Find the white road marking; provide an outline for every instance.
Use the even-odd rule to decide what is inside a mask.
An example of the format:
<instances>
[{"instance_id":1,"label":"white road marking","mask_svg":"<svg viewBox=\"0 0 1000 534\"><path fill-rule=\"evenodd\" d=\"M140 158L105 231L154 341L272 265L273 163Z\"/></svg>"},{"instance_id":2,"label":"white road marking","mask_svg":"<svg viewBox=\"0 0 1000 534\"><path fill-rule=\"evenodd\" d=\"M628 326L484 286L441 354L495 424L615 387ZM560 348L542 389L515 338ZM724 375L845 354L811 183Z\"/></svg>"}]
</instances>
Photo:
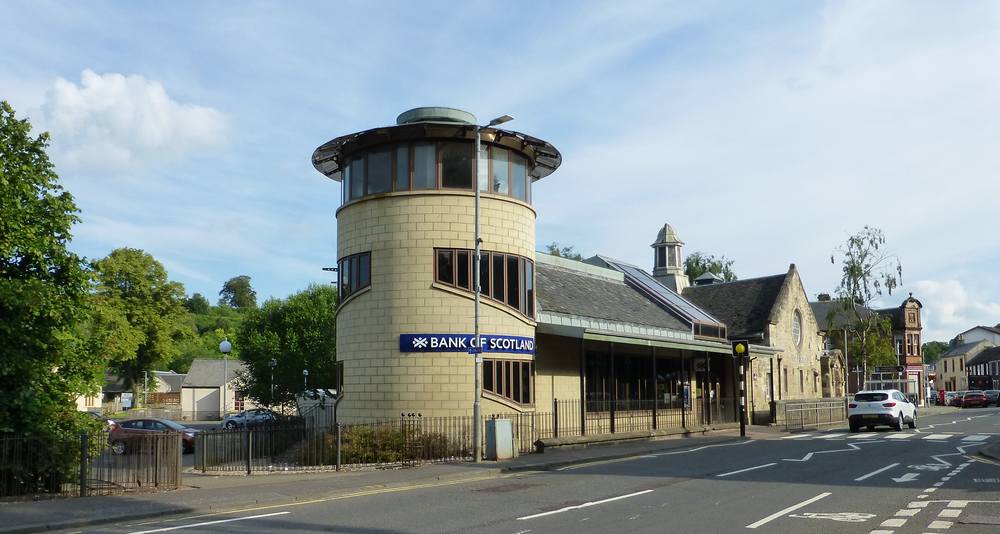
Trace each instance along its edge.
<instances>
[{"instance_id":1,"label":"white road marking","mask_svg":"<svg viewBox=\"0 0 1000 534\"><path fill-rule=\"evenodd\" d=\"M730 472L716 475L716 477L726 477L732 475L750 471L764 468L776 465L776 462L770 463L752 467Z\"/></svg>"},{"instance_id":2,"label":"white road marking","mask_svg":"<svg viewBox=\"0 0 1000 534\"><path fill-rule=\"evenodd\" d=\"M521 517L518 517L517 520L526 520L551 515L564 512L588 507L624 499L653 492L655 490L649 489L615 497L594 501L550 511Z\"/></svg>"},{"instance_id":3,"label":"white road marking","mask_svg":"<svg viewBox=\"0 0 1000 534\"><path fill-rule=\"evenodd\" d=\"M824 434L822 437L825 439L831 439L841 437L847 435L844 433L836 433L832 434Z\"/></svg>"},{"instance_id":4,"label":"white road marking","mask_svg":"<svg viewBox=\"0 0 1000 534\"><path fill-rule=\"evenodd\" d=\"M910 508L923 508L927 507L928 503L928 501L912 501L908 503L907 507Z\"/></svg>"},{"instance_id":5,"label":"white road marking","mask_svg":"<svg viewBox=\"0 0 1000 534\"><path fill-rule=\"evenodd\" d=\"M854 479L854 481L862 481L873 476L900 465L898 462L897 462L869 473L860 477Z\"/></svg>"},{"instance_id":6,"label":"white road marking","mask_svg":"<svg viewBox=\"0 0 1000 534\"><path fill-rule=\"evenodd\" d=\"M802 434L786 436L779 438L782 439L797 439L811 437L814 435L810 434L806 433L808 434Z\"/></svg>"},{"instance_id":7,"label":"white road marking","mask_svg":"<svg viewBox=\"0 0 1000 534\"><path fill-rule=\"evenodd\" d=\"M963 438L962 437L962 441L978 442L987 440L991 436L985 435L970 435Z\"/></svg>"},{"instance_id":8,"label":"white road marking","mask_svg":"<svg viewBox=\"0 0 1000 534\"><path fill-rule=\"evenodd\" d=\"M939 482L941 481L934 483L931 485L935 487L939 487L943 486L944 482Z\"/></svg>"},{"instance_id":9,"label":"white road marking","mask_svg":"<svg viewBox=\"0 0 1000 534\"><path fill-rule=\"evenodd\" d=\"M794 505L779 511L747 526L746 528L755 529L769 522L822 499L832 494L831 492L825 492L816 496Z\"/></svg>"},{"instance_id":10,"label":"white road marking","mask_svg":"<svg viewBox=\"0 0 1000 534\"><path fill-rule=\"evenodd\" d=\"M280 515L291 514L287 511L279 512L242 517L204 522L178 526L151 530L133 532L132 534L145 534L170 531L226 523L245 520L256 519Z\"/></svg>"},{"instance_id":11,"label":"white road marking","mask_svg":"<svg viewBox=\"0 0 1000 534\"><path fill-rule=\"evenodd\" d=\"M938 490L936 489L938 488L932 487L924 490L925 493L932 493Z\"/></svg>"},{"instance_id":12,"label":"white road marking","mask_svg":"<svg viewBox=\"0 0 1000 534\"><path fill-rule=\"evenodd\" d=\"M953 524L953 522L947 521L932 521L928 526L928 528L933 529L949 529Z\"/></svg>"},{"instance_id":13,"label":"white road marking","mask_svg":"<svg viewBox=\"0 0 1000 534\"><path fill-rule=\"evenodd\" d=\"M895 514L896 516L911 517L915 515L920 512L921 508L910 508L898 510Z\"/></svg>"},{"instance_id":14,"label":"white road marking","mask_svg":"<svg viewBox=\"0 0 1000 534\"><path fill-rule=\"evenodd\" d=\"M923 438L925 440L946 440L952 437L952 435L950 434L931 434Z\"/></svg>"},{"instance_id":15,"label":"white road marking","mask_svg":"<svg viewBox=\"0 0 1000 534\"><path fill-rule=\"evenodd\" d=\"M960 516L962 510L957 508L945 508L937 515L940 517L955 518Z\"/></svg>"},{"instance_id":16,"label":"white road marking","mask_svg":"<svg viewBox=\"0 0 1000 534\"><path fill-rule=\"evenodd\" d=\"M860 442L855 442L847 443L848 449L838 449L818 451L809 452L800 459L793 459L785 458L784 461L793 462L804 462L810 460L814 455L841 452L850 452L856 450L860 450L859 444L878 443L883 443L880 441L875 442L871 441L862 441Z\"/></svg>"},{"instance_id":17,"label":"white road marking","mask_svg":"<svg viewBox=\"0 0 1000 534\"><path fill-rule=\"evenodd\" d=\"M902 518L891 518L893 519L888 519L882 522L880 526L887 527L899 527L904 526L908 519Z\"/></svg>"},{"instance_id":18,"label":"white road marking","mask_svg":"<svg viewBox=\"0 0 1000 534\"><path fill-rule=\"evenodd\" d=\"M892 530L873 530L868 534L892 534L895 532Z\"/></svg>"},{"instance_id":19,"label":"white road marking","mask_svg":"<svg viewBox=\"0 0 1000 534\"><path fill-rule=\"evenodd\" d=\"M970 501L952 500L945 505L950 508L965 508Z\"/></svg>"},{"instance_id":20,"label":"white road marking","mask_svg":"<svg viewBox=\"0 0 1000 534\"><path fill-rule=\"evenodd\" d=\"M902 440L912 438L916 435L909 433L907 434L890 434L885 436L886 439L898 440Z\"/></svg>"},{"instance_id":21,"label":"white road marking","mask_svg":"<svg viewBox=\"0 0 1000 534\"><path fill-rule=\"evenodd\" d=\"M901 483L915 481L919 475L916 473L909 472L899 477L892 478L892 480L898 483Z\"/></svg>"}]
</instances>

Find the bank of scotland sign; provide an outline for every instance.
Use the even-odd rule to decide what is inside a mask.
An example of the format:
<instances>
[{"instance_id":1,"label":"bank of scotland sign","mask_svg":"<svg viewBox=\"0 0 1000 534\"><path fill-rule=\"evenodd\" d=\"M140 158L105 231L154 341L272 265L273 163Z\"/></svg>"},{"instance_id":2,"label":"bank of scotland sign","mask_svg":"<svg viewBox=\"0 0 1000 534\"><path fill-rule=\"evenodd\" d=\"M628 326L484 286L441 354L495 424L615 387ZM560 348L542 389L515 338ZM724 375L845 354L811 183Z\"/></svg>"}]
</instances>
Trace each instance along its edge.
<instances>
[{"instance_id":1,"label":"bank of scotland sign","mask_svg":"<svg viewBox=\"0 0 1000 534\"><path fill-rule=\"evenodd\" d=\"M401 334L399 340L401 352L454 352L475 353L474 335L470 334ZM501 353L534 354L534 339L529 337L498 335L480 335L483 353Z\"/></svg>"}]
</instances>

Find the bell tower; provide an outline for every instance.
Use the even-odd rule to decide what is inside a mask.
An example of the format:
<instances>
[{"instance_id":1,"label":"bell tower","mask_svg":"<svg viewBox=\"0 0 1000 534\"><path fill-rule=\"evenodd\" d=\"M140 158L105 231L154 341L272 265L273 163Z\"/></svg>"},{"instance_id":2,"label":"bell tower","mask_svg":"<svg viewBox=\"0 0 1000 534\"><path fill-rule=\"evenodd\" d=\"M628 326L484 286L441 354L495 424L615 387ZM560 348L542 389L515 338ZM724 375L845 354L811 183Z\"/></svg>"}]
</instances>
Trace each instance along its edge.
<instances>
[{"instance_id":1,"label":"bell tower","mask_svg":"<svg viewBox=\"0 0 1000 534\"><path fill-rule=\"evenodd\" d=\"M690 285L688 278L684 272L682 254L682 247L684 243L680 240L675 231L669 224L664 224L657 235L657 239L651 246L654 250L654 262L653 277L678 294Z\"/></svg>"}]
</instances>

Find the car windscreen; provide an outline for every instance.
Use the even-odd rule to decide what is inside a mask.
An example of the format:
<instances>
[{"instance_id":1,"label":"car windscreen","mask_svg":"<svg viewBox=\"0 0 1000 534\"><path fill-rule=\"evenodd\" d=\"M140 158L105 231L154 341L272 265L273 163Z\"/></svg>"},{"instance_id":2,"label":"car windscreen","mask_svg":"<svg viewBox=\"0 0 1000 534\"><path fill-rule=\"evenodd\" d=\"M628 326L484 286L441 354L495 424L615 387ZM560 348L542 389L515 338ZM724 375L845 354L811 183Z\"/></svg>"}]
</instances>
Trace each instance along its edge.
<instances>
[{"instance_id":1,"label":"car windscreen","mask_svg":"<svg viewBox=\"0 0 1000 534\"><path fill-rule=\"evenodd\" d=\"M184 430L185 428L184 426L176 422L169 420L161 420L160 422L166 426L174 430Z\"/></svg>"},{"instance_id":2,"label":"car windscreen","mask_svg":"<svg viewBox=\"0 0 1000 534\"><path fill-rule=\"evenodd\" d=\"M883 401L888 399L888 394L884 393L859 393L855 395L855 401L862 402L876 402Z\"/></svg>"}]
</instances>

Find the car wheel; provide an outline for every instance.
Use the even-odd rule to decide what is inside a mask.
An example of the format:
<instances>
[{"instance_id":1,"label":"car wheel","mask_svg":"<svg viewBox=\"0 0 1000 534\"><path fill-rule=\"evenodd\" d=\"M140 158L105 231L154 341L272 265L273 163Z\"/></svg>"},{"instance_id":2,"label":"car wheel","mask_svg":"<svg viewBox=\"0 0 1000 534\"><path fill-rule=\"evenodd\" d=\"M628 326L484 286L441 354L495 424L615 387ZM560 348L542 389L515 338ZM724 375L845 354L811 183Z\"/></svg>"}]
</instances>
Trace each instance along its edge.
<instances>
[{"instance_id":1,"label":"car wheel","mask_svg":"<svg viewBox=\"0 0 1000 534\"><path fill-rule=\"evenodd\" d=\"M909 429L913 429L917 428L917 414L915 410L908 424Z\"/></svg>"},{"instance_id":2,"label":"car wheel","mask_svg":"<svg viewBox=\"0 0 1000 534\"><path fill-rule=\"evenodd\" d=\"M902 412L901 412L894 422L892 426L893 429L897 431L901 431L903 426L903 417Z\"/></svg>"},{"instance_id":3,"label":"car wheel","mask_svg":"<svg viewBox=\"0 0 1000 534\"><path fill-rule=\"evenodd\" d=\"M850 425L850 427L849 428L851 433L856 433L859 431L859 427L855 425Z\"/></svg>"},{"instance_id":4,"label":"car wheel","mask_svg":"<svg viewBox=\"0 0 1000 534\"><path fill-rule=\"evenodd\" d=\"M124 441L119 440L112 442L111 447L112 452L117 455L123 455L126 451L126 445Z\"/></svg>"},{"instance_id":5,"label":"car wheel","mask_svg":"<svg viewBox=\"0 0 1000 534\"><path fill-rule=\"evenodd\" d=\"M234 421L229 421L225 424L225 428L228 429L234 429L238 426L237 425Z\"/></svg>"}]
</instances>

